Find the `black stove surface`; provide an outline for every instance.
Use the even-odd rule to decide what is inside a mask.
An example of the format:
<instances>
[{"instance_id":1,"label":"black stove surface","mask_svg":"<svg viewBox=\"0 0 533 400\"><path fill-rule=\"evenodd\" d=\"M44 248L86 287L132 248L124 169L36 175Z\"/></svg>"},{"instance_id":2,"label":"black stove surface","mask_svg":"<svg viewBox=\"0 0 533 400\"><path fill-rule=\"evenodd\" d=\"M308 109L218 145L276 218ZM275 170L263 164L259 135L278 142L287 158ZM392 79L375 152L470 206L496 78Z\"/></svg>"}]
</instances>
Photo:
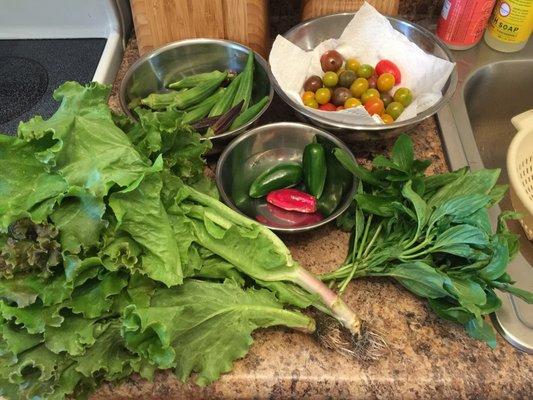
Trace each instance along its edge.
<instances>
[{"instance_id":1,"label":"black stove surface","mask_svg":"<svg viewBox=\"0 0 533 400\"><path fill-rule=\"evenodd\" d=\"M0 132L15 135L19 121L25 121L36 115L41 115L44 119L49 117L58 109L58 104L52 97L53 91L62 83L69 80L74 80L84 84L91 81L106 43L106 39L90 39L34 39L0 40Z\"/></svg>"}]
</instances>

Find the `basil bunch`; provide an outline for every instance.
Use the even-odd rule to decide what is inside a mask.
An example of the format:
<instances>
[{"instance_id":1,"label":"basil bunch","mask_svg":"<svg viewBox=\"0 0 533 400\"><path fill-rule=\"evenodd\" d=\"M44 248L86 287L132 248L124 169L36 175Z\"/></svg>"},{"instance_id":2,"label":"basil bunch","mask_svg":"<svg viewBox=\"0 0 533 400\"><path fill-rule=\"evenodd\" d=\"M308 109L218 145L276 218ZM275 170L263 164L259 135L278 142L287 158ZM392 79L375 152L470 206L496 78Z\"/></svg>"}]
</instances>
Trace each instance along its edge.
<instances>
[{"instance_id":1,"label":"basil bunch","mask_svg":"<svg viewBox=\"0 0 533 400\"><path fill-rule=\"evenodd\" d=\"M406 135L401 135L395 144L389 158L379 155L373 161L373 167L370 171L354 163L338 148L335 155L360 181L352 206L338 221L339 226L352 232L349 253L344 265L333 272L322 275L322 280L337 280L341 293L352 278L368 276L390 276L417 295L428 299L430 307L441 317L462 324L470 336L485 341L492 347L497 346L493 328L482 317L497 310L502 304L494 289L510 292L528 302L533 302L533 294L515 287L505 268L519 250L518 237L507 229L506 220L519 217L516 213L507 211L500 215L496 232L492 231L488 209L502 199L507 189L505 185L496 185L500 169L471 172L465 168L445 174L425 176L424 172L430 163L415 159L411 139Z\"/></svg>"}]
</instances>

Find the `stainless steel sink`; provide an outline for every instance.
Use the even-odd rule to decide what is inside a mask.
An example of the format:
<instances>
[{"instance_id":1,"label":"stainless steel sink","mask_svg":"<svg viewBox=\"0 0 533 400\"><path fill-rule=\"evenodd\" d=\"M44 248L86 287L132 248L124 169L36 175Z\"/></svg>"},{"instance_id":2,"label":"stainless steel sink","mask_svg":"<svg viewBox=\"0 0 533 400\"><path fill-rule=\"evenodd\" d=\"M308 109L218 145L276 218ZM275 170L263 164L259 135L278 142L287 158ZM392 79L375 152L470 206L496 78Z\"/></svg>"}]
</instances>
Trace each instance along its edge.
<instances>
[{"instance_id":1,"label":"stainless steel sink","mask_svg":"<svg viewBox=\"0 0 533 400\"><path fill-rule=\"evenodd\" d=\"M450 167L455 169L468 165L474 170L482 168L502 168L500 183L509 183L506 168L506 155L508 147L516 131L510 121L512 117L522 112L533 108L533 40L530 40L525 49L517 53L501 53L493 50L483 43L470 50L453 52L458 68L459 81L456 92L448 104L438 114L441 135ZM501 293L503 307L493 316L493 322L501 334L511 343L522 350L533 354L533 306L507 293ZM518 223L512 223L510 228L521 236L521 251L507 269L520 288L533 291L533 243L527 240L523 231ZM493 207L490 214L494 224L502 209L512 209L510 199L507 195L498 207Z\"/></svg>"}]
</instances>

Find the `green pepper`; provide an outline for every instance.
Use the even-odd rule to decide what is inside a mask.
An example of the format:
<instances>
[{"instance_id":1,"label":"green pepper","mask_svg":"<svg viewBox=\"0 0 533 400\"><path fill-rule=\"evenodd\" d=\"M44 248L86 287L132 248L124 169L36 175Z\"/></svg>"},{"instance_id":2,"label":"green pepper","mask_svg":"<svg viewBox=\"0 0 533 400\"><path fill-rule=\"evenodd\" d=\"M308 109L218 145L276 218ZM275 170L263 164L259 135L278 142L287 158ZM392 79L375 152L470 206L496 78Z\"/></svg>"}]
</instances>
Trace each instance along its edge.
<instances>
[{"instance_id":1,"label":"green pepper","mask_svg":"<svg viewBox=\"0 0 533 400\"><path fill-rule=\"evenodd\" d=\"M282 163L268 169L259 175L252 183L249 189L249 195L253 198L260 198L275 190L291 187L296 185L301 182L303 173L302 168L298 163Z\"/></svg>"},{"instance_id":2,"label":"green pepper","mask_svg":"<svg viewBox=\"0 0 533 400\"><path fill-rule=\"evenodd\" d=\"M323 192L318 201L318 211L325 217L331 215L338 207L343 197L350 188L353 181L353 177L351 173L342 166L333 153L333 149L328 149L326 153L326 163L327 169L326 180Z\"/></svg>"},{"instance_id":3,"label":"green pepper","mask_svg":"<svg viewBox=\"0 0 533 400\"><path fill-rule=\"evenodd\" d=\"M318 198L320 197L323 191L325 183L327 170L325 151L323 146L317 142L315 137L312 143L308 144L304 149L302 162L304 174L304 182L308 193Z\"/></svg>"}]
</instances>

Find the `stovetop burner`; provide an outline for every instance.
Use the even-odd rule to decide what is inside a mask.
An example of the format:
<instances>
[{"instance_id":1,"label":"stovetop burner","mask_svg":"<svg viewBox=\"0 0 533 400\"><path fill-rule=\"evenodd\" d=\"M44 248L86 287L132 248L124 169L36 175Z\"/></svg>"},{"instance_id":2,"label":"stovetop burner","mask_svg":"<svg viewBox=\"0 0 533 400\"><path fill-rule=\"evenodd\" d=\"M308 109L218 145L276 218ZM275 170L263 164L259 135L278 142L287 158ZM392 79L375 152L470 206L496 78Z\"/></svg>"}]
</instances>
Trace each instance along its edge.
<instances>
[{"instance_id":1,"label":"stovetop burner","mask_svg":"<svg viewBox=\"0 0 533 400\"><path fill-rule=\"evenodd\" d=\"M87 83L92 80L107 40L103 38L86 38L84 39L18 39L0 40L0 133L16 134L17 128L20 121L26 121L36 115L40 115L47 120L57 109L59 104L52 98L53 91L65 81L73 80L82 83Z\"/></svg>"},{"instance_id":2,"label":"stovetop burner","mask_svg":"<svg viewBox=\"0 0 533 400\"><path fill-rule=\"evenodd\" d=\"M28 111L39 101L46 91L48 83L48 75L46 69L39 63L31 59L24 57L0 57L0 124L8 121Z\"/></svg>"}]
</instances>

